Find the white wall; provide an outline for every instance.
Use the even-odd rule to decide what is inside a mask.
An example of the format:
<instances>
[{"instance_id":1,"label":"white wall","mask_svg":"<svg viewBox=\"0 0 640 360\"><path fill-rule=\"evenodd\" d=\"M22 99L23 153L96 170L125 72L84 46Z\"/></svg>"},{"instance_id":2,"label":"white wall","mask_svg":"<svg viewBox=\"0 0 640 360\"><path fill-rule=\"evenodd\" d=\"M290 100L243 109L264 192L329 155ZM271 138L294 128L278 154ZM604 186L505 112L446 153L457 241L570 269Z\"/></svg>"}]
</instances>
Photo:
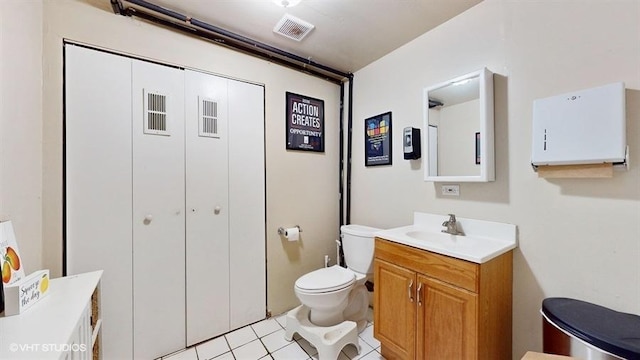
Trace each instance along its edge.
<instances>
[{"instance_id":1,"label":"white wall","mask_svg":"<svg viewBox=\"0 0 640 360\"><path fill-rule=\"evenodd\" d=\"M526 350L542 350L540 310L542 298L560 296L578 298L625 312L640 313L640 173L640 46L640 2L633 0L605 1L576 1L548 0L530 1L487 0L356 73L354 83L354 134L363 134L363 119L387 111L393 111L394 137L399 140L404 126L422 127L422 88L485 67L495 72L496 182L482 184L461 184L460 198L439 197L439 184L423 181L423 168L402 159L401 141L394 141L393 166L364 168L362 136L354 136L353 163L352 222L371 226L390 227L410 224L413 210L440 214L453 213L465 217L511 223L518 225L519 245L514 257L513 350L514 359L520 359ZM631 171L614 174L613 179L568 179L546 180L537 177L530 165L532 103L535 99L610 83L618 81L626 82L627 116L627 139L631 153Z\"/></svg>"},{"instance_id":2,"label":"white wall","mask_svg":"<svg viewBox=\"0 0 640 360\"><path fill-rule=\"evenodd\" d=\"M27 274L41 268L42 254L41 234L42 230L42 172L42 13L43 9L41 1L4 1L0 2L0 220L12 220L19 246Z\"/></svg>"},{"instance_id":3,"label":"white wall","mask_svg":"<svg viewBox=\"0 0 640 360\"><path fill-rule=\"evenodd\" d=\"M77 0L35 1L3 0L0 4L0 26L2 58L0 152L1 167L0 184L0 215L17 221L16 231L30 272L39 268L50 268L53 276L60 276L62 269L62 243L63 55L63 38L121 52L264 84L266 89L266 134L267 238L268 308L277 314L298 305L293 290L294 279L309 271L322 266L325 254L335 254L335 240L338 235L339 86L262 60L226 49L207 41L189 37L131 18L115 15L107 0ZM285 151L285 94L286 90L325 100L325 153ZM298 223L304 230L301 243L283 242L277 234L277 226L292 226ZM285 11L275 6L273 11Z\"/></svg>"}]
</instances>

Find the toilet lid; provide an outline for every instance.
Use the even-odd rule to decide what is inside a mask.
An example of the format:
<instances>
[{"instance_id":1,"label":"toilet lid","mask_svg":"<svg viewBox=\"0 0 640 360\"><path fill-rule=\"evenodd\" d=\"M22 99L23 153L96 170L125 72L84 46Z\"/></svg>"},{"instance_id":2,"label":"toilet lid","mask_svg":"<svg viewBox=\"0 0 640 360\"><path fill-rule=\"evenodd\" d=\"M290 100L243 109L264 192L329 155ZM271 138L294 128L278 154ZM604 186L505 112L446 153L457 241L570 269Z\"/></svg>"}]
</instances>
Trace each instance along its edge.
<instances>
[{"instance_id":1,"label":"toilet lid","mask_svg":"<svg viewBox=\"0 0 640 360\"><path fill-rule=\"evenodd\" d=\"M295 283L295 287L306 292L328 292L338 290L347 287L354 283L356 274L349 270L336 265L333 266L319 269L306 274L300 277Z\"/></svg>"}]
</instances>

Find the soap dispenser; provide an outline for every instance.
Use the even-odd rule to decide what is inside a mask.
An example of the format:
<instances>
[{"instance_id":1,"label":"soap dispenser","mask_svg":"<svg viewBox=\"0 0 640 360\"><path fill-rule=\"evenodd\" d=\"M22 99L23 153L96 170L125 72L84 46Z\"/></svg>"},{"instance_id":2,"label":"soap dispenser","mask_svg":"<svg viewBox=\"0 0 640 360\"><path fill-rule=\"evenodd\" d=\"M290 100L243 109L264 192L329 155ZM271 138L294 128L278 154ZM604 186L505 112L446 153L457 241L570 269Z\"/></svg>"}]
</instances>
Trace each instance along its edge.
<instances>
[{"instance_id":1,"label":"soap dispenser","mask_svg":"<svg viewBox=\"0 0 640 360\"><path fill-rule=\"evenodd\" d=\"M409 160L413 160L420 159L421 155L420 133L420 129L411 127L405 127L403 133L403 141L404 159Z\"/></svg>"}]
</instances>

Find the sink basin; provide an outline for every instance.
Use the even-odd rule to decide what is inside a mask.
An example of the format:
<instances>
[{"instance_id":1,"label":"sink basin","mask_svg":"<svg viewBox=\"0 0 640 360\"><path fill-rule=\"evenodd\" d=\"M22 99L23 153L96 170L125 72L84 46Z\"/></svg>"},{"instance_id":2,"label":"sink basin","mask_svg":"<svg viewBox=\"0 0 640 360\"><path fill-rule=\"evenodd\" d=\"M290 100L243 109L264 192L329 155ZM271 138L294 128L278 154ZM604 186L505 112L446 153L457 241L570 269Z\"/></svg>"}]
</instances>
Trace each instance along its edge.
<instances>
[{"instance_id":1,"label":"sink basin","mask_svg":"<svg viewBox=\"0 0 640 360\"><path fill-rule=\"evenodd\" d=\"M412 230L405 232L407 236L415 239L425 241L448 242L453 242L457 241L459 236L443 233L432 232L421 230Z\"/></svg>"},{"instance_id":2,"label":"sink basin","mask_svg":"<svg viewBox=\"0 0 640 360\"><path fill-rule=\"evenodd\" d=\"M460 235L453 235L441 232L442 222L446 220L445 216L420 213L415 213L414 218L414 224L407 226L380 231L376 236L387 240L476 263L484 263L516 247L516 233L515 225L483 221L479 220L458 218L459 225L464 229L466 236Z\"/></svg>"},{"instance_id":3,"label":"sink basin","mask_svg":"<svg viewBox=\"0 0 640 360\"><path fill-rule=\"evenodd\" d=\"M493 241L489 239L470 238L466 236L449 234L447 233L431 231L417 228L414 226L405 231L405 235L419 245L429 248L441 253L446 252L465 250L473 251L474 248L478 248L487 245ZM455 257L460 257L457 253Z\"/></svg>"}]
</instances>

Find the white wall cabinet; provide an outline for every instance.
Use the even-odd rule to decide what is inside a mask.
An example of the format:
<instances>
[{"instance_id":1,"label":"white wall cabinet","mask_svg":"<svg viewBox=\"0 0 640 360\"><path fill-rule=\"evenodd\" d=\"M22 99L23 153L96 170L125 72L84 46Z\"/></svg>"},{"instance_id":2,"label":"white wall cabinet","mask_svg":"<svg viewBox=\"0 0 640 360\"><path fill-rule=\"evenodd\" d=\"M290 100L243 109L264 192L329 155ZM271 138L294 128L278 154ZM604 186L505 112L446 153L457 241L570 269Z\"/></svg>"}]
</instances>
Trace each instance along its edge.
<instances>
[{"instance_id":1,"label":"white wall cabinet","mask_svg":"<svg viewBox=\"0 0 640 360\"><path fill-rule=\"evenodd\" d=\"M104 358L155 358L264 318L266 314L264 135L264 87L217 76L141 61L68 44L65 48L65 90L66 270L70 274L99 269L105 269L103 306L105 319L103 344Z\"/></svg>"}]
</instances>

